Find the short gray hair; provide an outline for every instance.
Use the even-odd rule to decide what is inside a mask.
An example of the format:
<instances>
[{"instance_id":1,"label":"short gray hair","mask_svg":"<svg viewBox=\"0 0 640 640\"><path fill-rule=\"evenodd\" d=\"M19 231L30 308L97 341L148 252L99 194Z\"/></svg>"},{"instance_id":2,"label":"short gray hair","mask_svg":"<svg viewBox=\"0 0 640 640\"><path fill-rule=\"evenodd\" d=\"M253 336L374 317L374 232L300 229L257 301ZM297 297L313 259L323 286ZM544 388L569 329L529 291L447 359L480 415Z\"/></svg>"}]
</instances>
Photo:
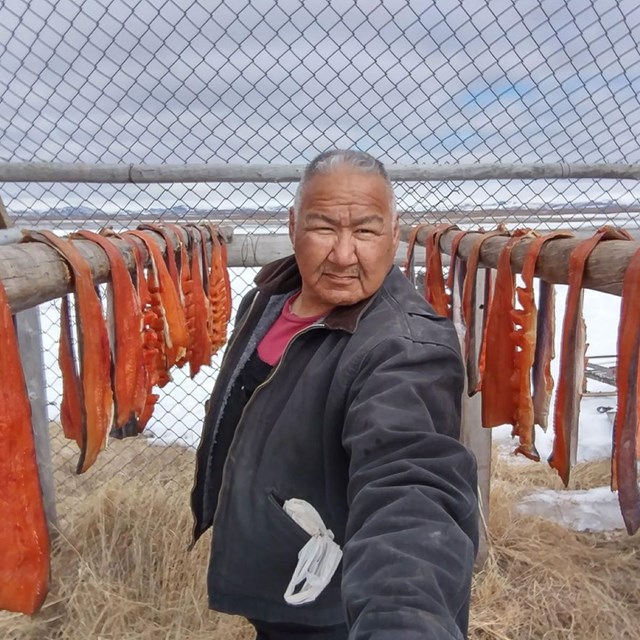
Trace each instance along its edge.
<instances>
[{"instance_id":1,"label":"short gray hair","mask_svg":"<svg viewBox=\"0 0 640 640\"><path fill-rule=\"evenodd\" d=\"M354 150L341 150L335 149L321 153L312 160L306 168L302 176L295 194L294 205L295 216L297 217L305 188L310 179L317 175L325 175L341 168L347 168L363 174L377 175L383 178L387 184L389 195L389 205L392 215L392 219L395 223L397 215L396 199L392 185L384 165L378 160L366 152Z\"/></svg>"}]
</instances>

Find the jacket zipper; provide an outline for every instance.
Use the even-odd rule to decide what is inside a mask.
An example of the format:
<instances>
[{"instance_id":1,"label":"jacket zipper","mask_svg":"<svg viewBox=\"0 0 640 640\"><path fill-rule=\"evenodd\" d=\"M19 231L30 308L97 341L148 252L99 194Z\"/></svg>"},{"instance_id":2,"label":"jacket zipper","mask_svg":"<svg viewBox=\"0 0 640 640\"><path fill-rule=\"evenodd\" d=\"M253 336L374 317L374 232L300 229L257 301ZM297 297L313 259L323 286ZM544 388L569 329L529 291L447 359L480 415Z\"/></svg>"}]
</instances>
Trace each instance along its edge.
<instances>
[{"instance_id":1,"label":"jacket zipper","mask_svg":"<svg viewBox=\"0 0 640 640\"><path fill-rule=\"evenodd\" d=\"M232 454L234 445L237 441L239 430L246 412L258 393L260 391L274 379L293 343L302 335L318 328L325 328L324 323L316 323L304 329L294 336L287 345L277 365L265 381L256 387L251 397L243 409L230 447L224 465L218 503L212 524L213 533L212 538L212 551L214 544L213 537L215 537L215 525L221 511L221 507L228 491L228 484L225 480L228 473L228 469L227 462Z\"/></svg>"}]
</instances>

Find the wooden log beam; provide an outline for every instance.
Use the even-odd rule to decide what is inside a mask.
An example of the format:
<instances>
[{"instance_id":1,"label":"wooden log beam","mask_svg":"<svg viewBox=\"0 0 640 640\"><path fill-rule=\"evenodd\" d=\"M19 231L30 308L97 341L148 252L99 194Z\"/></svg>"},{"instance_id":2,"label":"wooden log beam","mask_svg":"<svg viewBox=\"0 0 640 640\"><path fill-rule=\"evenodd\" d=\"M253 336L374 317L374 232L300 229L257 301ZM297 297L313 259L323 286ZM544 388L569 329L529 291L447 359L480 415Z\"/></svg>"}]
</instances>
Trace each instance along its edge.
<instances>
[{"instance_id":1,"label":"wooden log beam","mask_svg":"<svg viewBox=\"0 0 640 640\"><path fill-rule=\"evenodd\" d=\"M640 243L635 241L610 240L599 244L593 252L587 263L584 284L586 288L621 296L623 278L631 256L640 248ZM569 258L572 251L584 238L553 239L543 245L537 265L535 275L551 283L568 284ZM499 253L508 240L508 236L498 237L487 238L482 245L480 259L482 267L497 268ZM511 259L512 270L516 273L521 273L524 257L531 240L524 239L513 248ZM463 258L467 258L471 247L481 234L477 233L468 233L460 243L458 253ZM442 235L440 245L443 252L449 254L456 231L452 230ZM418 234L418 242L423 244L429 228L425 227ZM401 239L407 239L411 226L401 226Z\"/></svg>"},{"instance_id":2,"label":"wooden log beam","mask_svg":"<svg viewBox=\"0 0 640 640\"><path fill-rule=\"evenodd\" d=\"M26 163L0 162L0 182L67 182L123 184L227 182L273 183L299 181L306 165L286 165L268 164L264 165L202 164L170 165L141 165L127 164L103 165L76 163ZM433 165L388 165L387 170L392 182L449 181L511 179L527 180L538 179L640 179L640 164L612 164L556 163L518 164L475 163L471 164Z\"/></svg>"},{"instance_id":3,"label":"wooden log beam","mask_svg":"<svg viewBox=\"0 0 640 640\"><path fill-rule=\"evenodd\" d=\"M7 295L14 313L62 296L71 291L71 277L65 262L56 251L41 243L15 243L0 247L0 277L7 291ZM276 259L290 255L294 252L287 234L235 234L230 227L222 227L221 231L227 242L228 267L260 267ZM79 250L90 263L96 284L106 282L110 274L108 261L100 248L94 243L84 240L73 240ZM122 240L114 239L130 270L135 268L130 246ZM403 265L407 250L405 242L400 244L395 257L395 265ZM417 251L416 256L416 266L424 266L424 252ZM155 238L164 252L167 248L161 237L155 233ZM144 255L148 257L145 248L139 243Z\"/></svg>"}]
</instances>

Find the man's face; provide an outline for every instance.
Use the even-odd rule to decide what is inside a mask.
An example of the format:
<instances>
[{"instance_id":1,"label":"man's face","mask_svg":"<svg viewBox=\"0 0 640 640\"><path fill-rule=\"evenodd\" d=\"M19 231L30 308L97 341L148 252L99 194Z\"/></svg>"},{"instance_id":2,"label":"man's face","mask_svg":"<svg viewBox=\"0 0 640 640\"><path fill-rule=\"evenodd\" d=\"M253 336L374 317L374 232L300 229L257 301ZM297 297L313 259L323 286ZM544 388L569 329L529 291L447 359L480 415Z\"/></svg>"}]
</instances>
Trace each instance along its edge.
<instances>
[{"instance_id":1,"label":"man's face","mask_svg":"<svg viewBox=\"0 0 640 640\"><path fill-rule=\"evenodd\" d=\"M398 225L393 220L387 183L381 176L361 173L345 167L339 168L328 174L318 174L309 180L303 192L297 218L290 211L289 230L302 280L301 303L307 311L322 313L336 306L353 304L371 296L379 289L392 264L398 244Z\"/></svg>"}]
</instances>

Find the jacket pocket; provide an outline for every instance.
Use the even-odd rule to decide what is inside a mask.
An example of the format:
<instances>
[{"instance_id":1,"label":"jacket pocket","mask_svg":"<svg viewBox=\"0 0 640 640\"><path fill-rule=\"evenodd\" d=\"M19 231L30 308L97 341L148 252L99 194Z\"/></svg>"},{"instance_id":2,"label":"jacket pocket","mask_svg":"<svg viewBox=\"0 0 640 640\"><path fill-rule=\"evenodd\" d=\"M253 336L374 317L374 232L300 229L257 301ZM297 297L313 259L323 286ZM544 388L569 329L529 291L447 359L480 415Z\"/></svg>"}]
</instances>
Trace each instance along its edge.
<instances>
[{"instance_id":1,"label":"jacket pocket","mask_svg":"<svg viewBox=\"0 0 640 640\"><path fill-rule=\"evenodd\" d=\"M298 539L299 539L303 546L311 538L310 534L294 521L284 510L284 505L285 499L278 495L274 490L270 490L267 495L268 503L271 507L270 511L274 514L274 518L279 525L287 530Z\"/></svg>"}]
</instances>

